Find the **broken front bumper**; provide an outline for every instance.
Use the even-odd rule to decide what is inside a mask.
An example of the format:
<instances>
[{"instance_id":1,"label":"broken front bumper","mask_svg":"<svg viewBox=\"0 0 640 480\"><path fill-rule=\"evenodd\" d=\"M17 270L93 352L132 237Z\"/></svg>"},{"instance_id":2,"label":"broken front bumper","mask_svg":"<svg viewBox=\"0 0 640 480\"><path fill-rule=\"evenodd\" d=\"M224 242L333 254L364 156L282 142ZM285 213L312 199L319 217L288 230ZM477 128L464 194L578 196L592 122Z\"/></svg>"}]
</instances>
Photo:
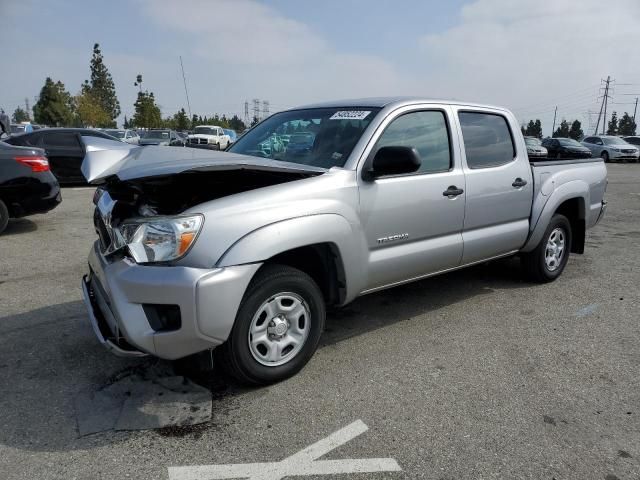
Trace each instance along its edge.
<instances>
[{"instance_id":1,"label":"broken front bumper","mask_svg":"<svg viewBox=\"0 0 640 480\"><path fill-rule=\"evenodd\" d=\"M109 262L100 254L97 241L88 256L89 274L83 278L82 285L85 303L93 329L100 342L118 356L139 356L149 354L167 359L175 359L218 346L226 340L231 330L243 295L253 275L261 265L257 264L208 269L174 266L157 266L139 265L126 258ZM159 328L151 313L164 305L178 312L178 320L167 328Z\"/></svg>"}]
</instances>

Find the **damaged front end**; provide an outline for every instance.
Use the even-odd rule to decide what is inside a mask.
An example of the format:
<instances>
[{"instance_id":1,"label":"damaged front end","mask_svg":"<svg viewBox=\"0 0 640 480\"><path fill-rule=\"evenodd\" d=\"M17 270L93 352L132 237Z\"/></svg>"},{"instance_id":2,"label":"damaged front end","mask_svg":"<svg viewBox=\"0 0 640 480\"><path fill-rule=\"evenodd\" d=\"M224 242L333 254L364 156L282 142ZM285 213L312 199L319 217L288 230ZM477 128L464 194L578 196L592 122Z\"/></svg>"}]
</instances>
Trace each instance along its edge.
<instances>
[{"instance_id":1,"label":"damaged front end","mask_svg":"<svg viewBox=\"0 0 640 480\"><path fill-rule=\"evenodd\" d=\"M206 152L190 149L169 149L161 147L120 147L109 150L114 142L84 137L88 152L81 169L89 182L100 184L94 197L95 206L94 222L100 241L100 248L103 255L107 256L126 249L137 264L173 261L185 255L195 241L205 221L204 216L197 214L183 215L185 211L197 205L224 197L322 174L326 169L222 152Z\"/></svg>"}]
</instances>

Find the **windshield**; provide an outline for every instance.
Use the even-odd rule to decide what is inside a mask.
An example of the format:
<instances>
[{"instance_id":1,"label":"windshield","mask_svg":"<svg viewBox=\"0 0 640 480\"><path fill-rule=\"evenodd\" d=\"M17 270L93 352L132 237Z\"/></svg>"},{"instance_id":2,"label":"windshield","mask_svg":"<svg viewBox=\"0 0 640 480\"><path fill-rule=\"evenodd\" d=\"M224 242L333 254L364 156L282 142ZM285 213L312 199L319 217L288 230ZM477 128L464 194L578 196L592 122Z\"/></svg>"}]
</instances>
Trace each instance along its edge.
<instances>
[{"instance_id":1,"label":"windshield","mask_svg":"<svg viewBox=\"0 0 640 480\"><path fill-rule=\"evenodd\" d=\"M274 114L239 138L229 151L237 153L326 168L330 168L334 166L343 167L346 161L365 129L380 109L369 107L365 108L322 108L290 111Z\"/></svg>"},{"instance_id":2,"label":"windshield","mask_svg":"<svg viewBox=\"0 0 640 480\"><path fill-rule=\"evenodd\" d=\"M105 130L105 133L114 137L121 139L125 137L125 132L121 130Z\"/></svg>"},{"instance_id":3,"label":"windshield","mask_svg":"<svg viewBox=\"0 0 640 480\"><path fill-rule=\"evenodd\" d=\"M526 145L531 146L541 146L542 144L542 143L539 139L535 138L533 138L525 137L525 141Z\"/></svg>"},{"instance_id":4,"label":"windshield","mask_svg":"<svg viewBox=\"0 0 640 480\"><path fill-rule=\"evenodd\" d=\"M24 133L25 131L25 126L23 125L10 125L11 133L15 134L18 133Z\"/></svg>"},{"instance_id":5,"label":"windshield","mask_svg":"<svg viewBox=\"0 0 640 480\"><path fill-rule=\"evenodd\" d=\"M194 132L192 133L197 134L216 135L216 132L214 128L210 127L195 127Z\"/></svg>"},{"instance_id":6,"label":"windshield","mask_svg":"<svg viewBox=\"0 0 640 480\"><path fill-rule=\"evenodd\" d=\"M566 138L561 138L557 139L560 144L560 145L564 146L577 147L583 147L580 143L575 140Z\"/></svg>"},{"instance_id":7,"label":"windshield","mask_svg":"<svg viewBox=\"0 0 640 480\"><path fill-rule=\"evenodd\" d=\"M621 138L613 137L601 137L605 145L624 145L628 144L628 142Z\"/></svg>"},{"instance_id":8,"label":"windshield","mask_svg":"<svg viewBox=\"0 0 640 480\"><path fill-rule=\"evenodd\" d=\"M169 131L156 130L153 130L145 132L142 138L147 139L168 139L169 137Z\"/></svg>"}]
</instances>

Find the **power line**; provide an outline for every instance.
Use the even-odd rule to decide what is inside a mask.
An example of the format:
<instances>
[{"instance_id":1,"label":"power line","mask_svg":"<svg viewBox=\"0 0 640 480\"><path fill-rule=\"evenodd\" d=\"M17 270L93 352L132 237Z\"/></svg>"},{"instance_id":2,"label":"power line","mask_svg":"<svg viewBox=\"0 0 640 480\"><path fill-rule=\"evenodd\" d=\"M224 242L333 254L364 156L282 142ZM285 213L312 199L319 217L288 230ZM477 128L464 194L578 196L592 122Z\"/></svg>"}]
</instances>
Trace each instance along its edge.
<instances>
[{"instance_id":1,"label":"power line","mask_svg":"<svg viewBox=\"0 0 640 480\"><path fill-rule=\"evenodd\" d=\"M180 62L182 73L184 86L186 98L188 106L189 113L189 117L192 118L192 116L190 104L187 87L183 64L181 55L180 58Z\"/></svg>"}]
</instances>

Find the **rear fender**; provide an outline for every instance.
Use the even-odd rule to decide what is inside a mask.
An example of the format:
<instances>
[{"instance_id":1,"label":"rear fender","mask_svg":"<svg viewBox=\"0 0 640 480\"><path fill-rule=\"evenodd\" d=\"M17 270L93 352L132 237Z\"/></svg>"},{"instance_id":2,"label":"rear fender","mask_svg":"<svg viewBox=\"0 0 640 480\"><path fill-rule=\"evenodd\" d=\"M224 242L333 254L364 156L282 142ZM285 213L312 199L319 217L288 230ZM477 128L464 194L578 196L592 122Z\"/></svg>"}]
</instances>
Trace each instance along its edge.
<instances>
[{"instance_id":1,"label":"rear fender","mask_svg":"<svg viewBox=\"0 0 640 480\"><path fill-rule=\"evenodd\" d=\"M543 236L552 217L559 207L566 201L576 198L580 199L579 219L585 219L585 206L590 204L589 186L586 182L579 180L569 182L565 183L556 188L549 197L537 218L532 217L532 228L528 239L521 251L528 252L536 248ZM537 197L536 201L540 200Z\"/></svg>"}]
</instances>

